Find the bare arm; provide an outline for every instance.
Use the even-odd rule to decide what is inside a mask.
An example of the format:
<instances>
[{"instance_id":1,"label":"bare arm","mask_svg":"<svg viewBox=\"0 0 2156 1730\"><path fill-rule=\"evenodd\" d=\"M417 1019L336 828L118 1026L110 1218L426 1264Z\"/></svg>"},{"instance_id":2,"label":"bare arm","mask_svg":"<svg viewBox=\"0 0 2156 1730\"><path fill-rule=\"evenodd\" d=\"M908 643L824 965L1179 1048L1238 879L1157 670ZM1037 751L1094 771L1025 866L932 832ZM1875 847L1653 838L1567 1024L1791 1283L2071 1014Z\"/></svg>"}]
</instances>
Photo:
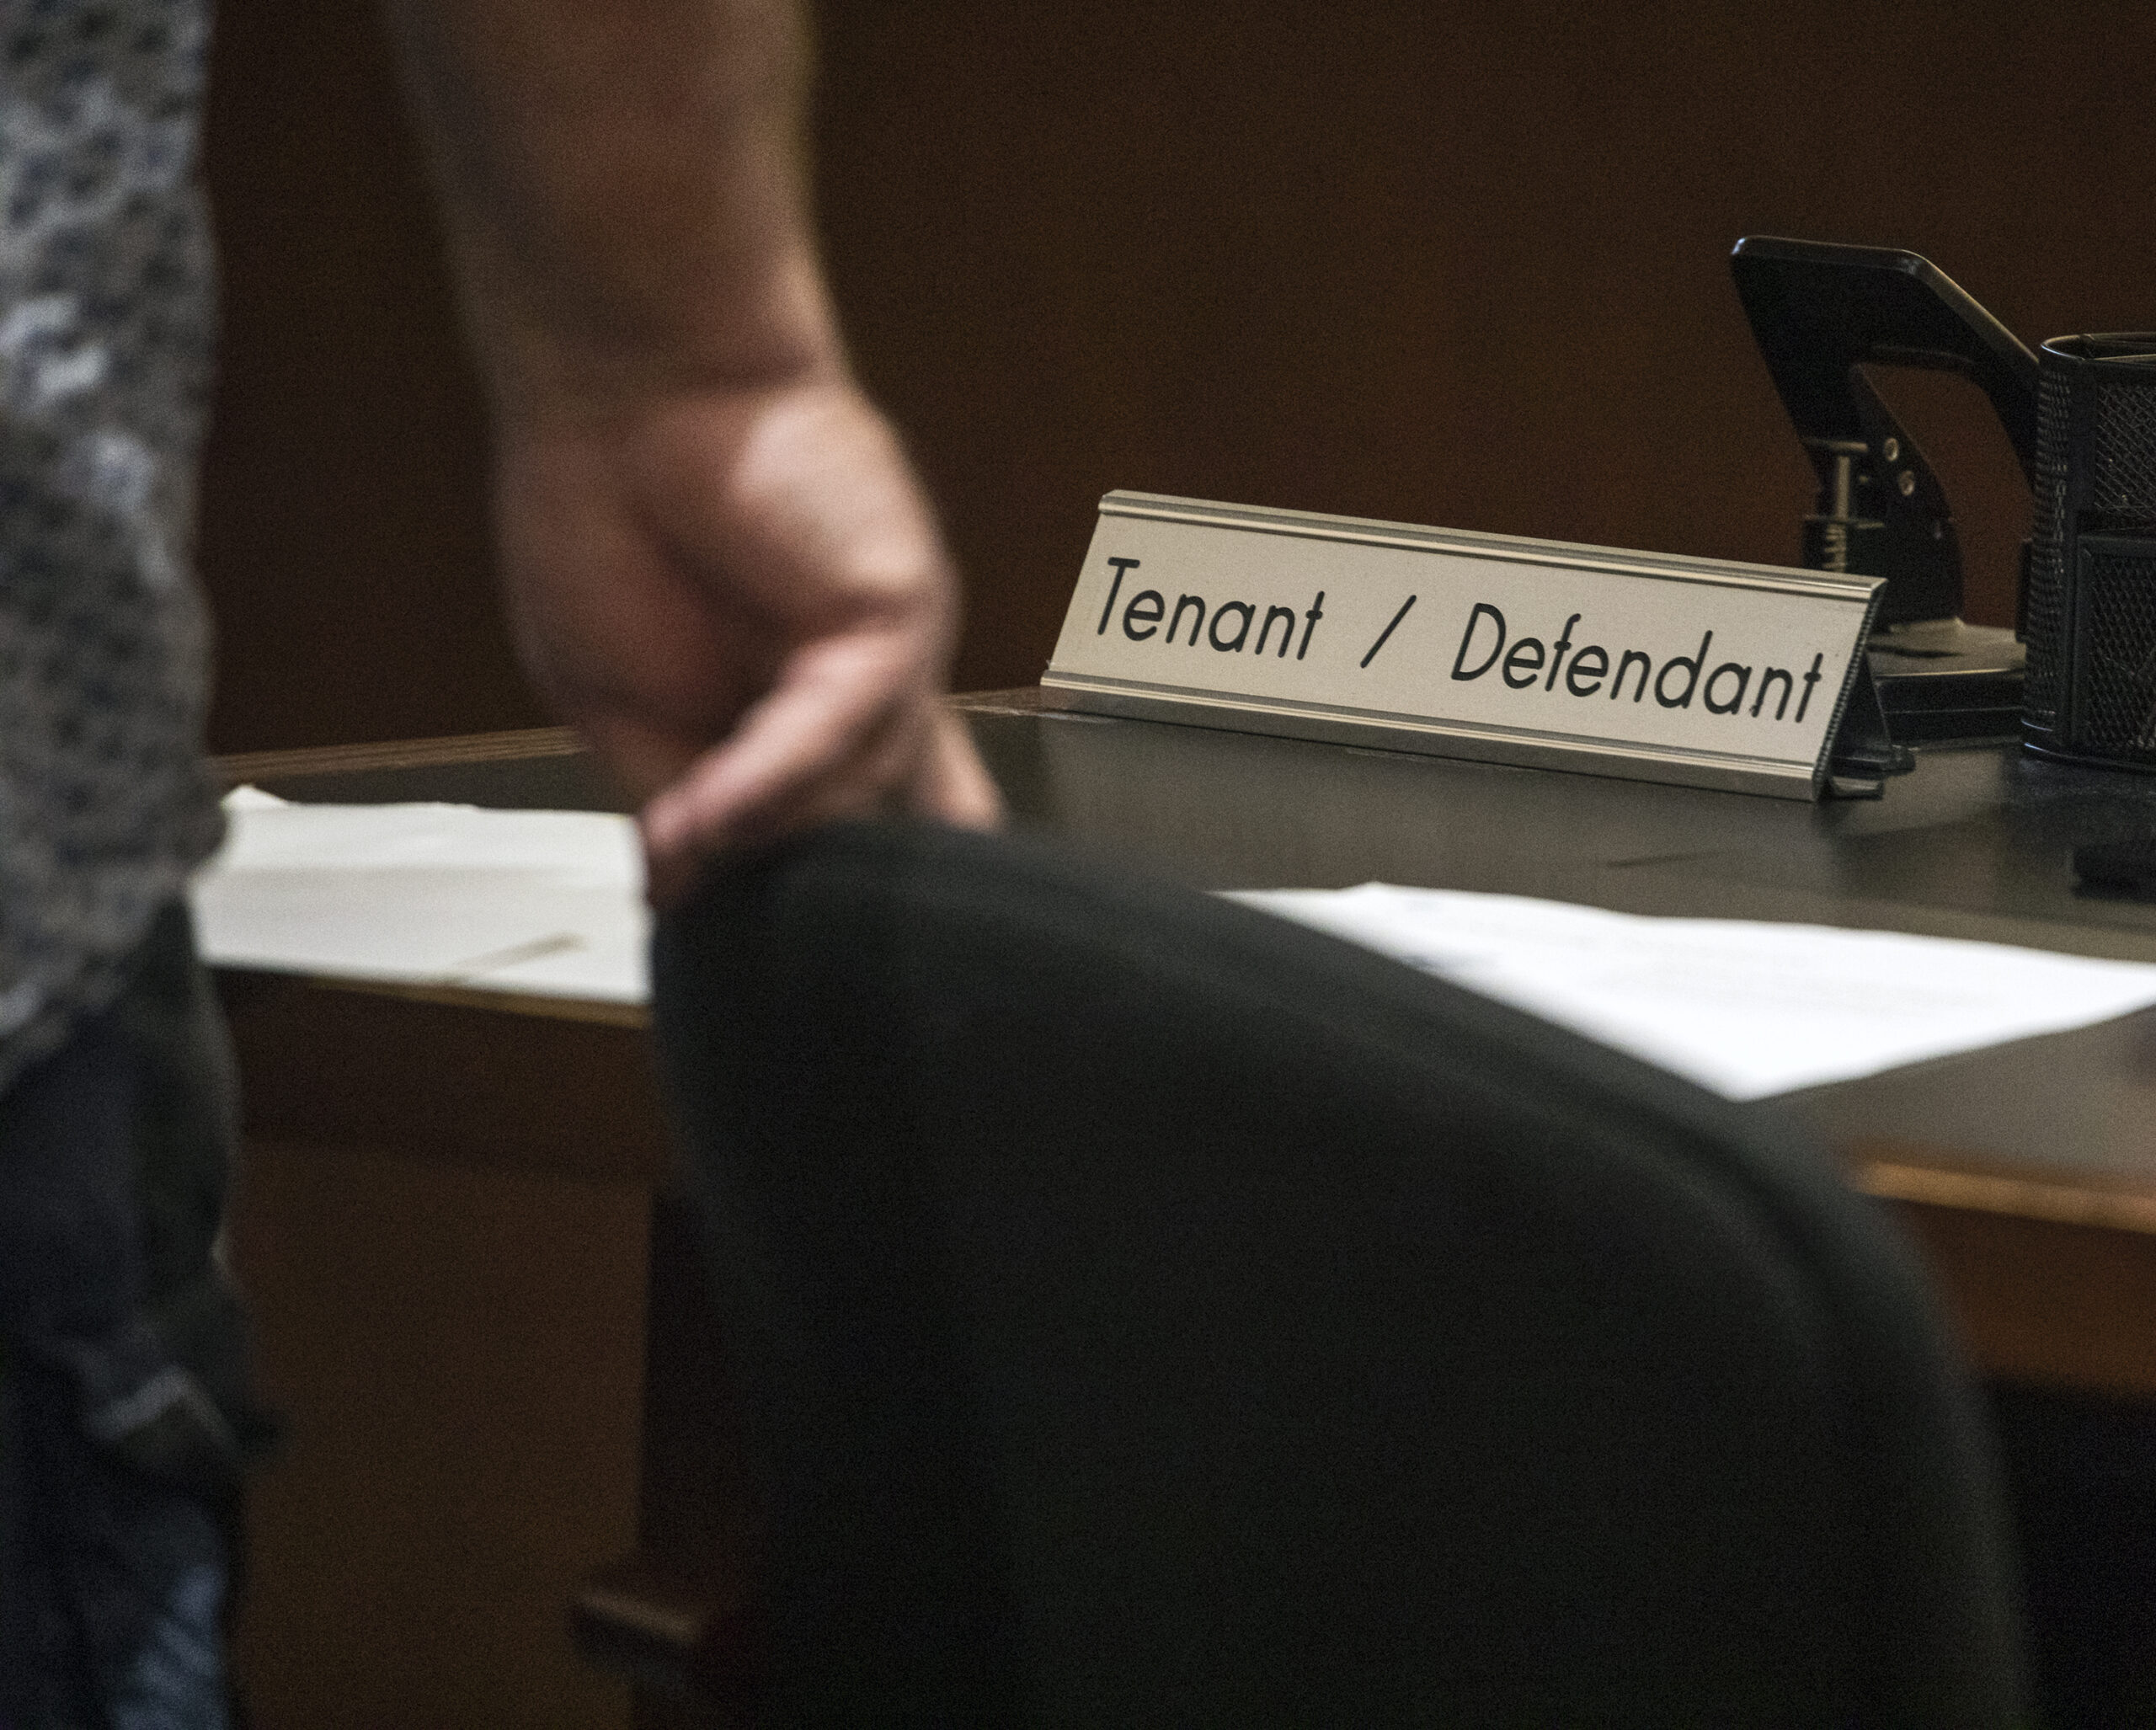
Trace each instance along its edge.
<instances>
[{"instance_id":1,"label":"bare arm","mask_svg":"<svg viewBox=\"0 0 2156 1730\"><path fill-rule=\"evenodd\" d=\"M775 0L389 0L416 111L434 149L472 334L494 401L499 531L511 618L534 675L641 800L656 894L678 890L703 855L825 819L895 807L965 824L994 821L996 798L962 730L939 705L955 624L955 584L931 515L890 430L852 382L822 283L800 180L801 27L794 5Z\"/></svg>"}]
</instances>

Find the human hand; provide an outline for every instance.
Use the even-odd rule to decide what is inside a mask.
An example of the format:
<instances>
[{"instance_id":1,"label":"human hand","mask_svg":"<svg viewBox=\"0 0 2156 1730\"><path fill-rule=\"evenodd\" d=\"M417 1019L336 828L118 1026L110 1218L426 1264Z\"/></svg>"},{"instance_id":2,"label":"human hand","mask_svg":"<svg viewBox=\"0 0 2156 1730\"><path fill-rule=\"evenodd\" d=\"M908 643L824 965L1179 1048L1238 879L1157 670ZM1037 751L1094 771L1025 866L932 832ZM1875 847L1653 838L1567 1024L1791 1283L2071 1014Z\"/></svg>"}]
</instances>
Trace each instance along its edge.
<instances>
[{"instance_id":1,"label":"human hand","mask_svg":"<svg viewBox=\"0 0 2156 1730\"><path fill-rule=\"evenodd\" d=\"M998 798L962 726L941 702L955 627L955 582L928 511L889 426L848 381L821 376L769 389L687 393L593 407L527 404L500 424L498 522L510 614L528 665L544 691L639 801L654 902L684 893L705 858L831 820L902 811L967 826L991 826L1001 814Z\"/></svg>"},{"instance_id":2,"label":"human hand","mask_svg":"<svg viewBox=\"0 0 2156 1730\"><path fill-rule=\"evenodd\" d=\"M639 801L654 900L678 895L706 857L829 820L895 809L975 825L995 820L997 798L963 729L940 702L954 629L955 584L928 512L889 429L851 382L809 227L802 152L808 30L800 0L390 0L414 114L434 162L475 353L494 398L498 531L512 621L531 672Z\"/></svg>"}]
</instances>

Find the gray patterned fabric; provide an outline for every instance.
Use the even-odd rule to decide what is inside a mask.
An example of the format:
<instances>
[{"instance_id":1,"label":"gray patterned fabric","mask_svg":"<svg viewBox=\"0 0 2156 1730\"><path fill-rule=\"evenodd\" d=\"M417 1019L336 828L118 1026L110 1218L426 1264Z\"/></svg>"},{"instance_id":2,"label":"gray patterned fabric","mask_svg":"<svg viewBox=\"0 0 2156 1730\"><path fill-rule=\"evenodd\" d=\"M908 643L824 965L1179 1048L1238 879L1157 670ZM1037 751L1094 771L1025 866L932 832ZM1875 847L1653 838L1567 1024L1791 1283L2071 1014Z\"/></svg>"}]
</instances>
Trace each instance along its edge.
<instances>
[{"instance_id":1,"label":"gray patterned fabric","mask_svg":"<svg viewBox=\"0 0 2156 1730\"><path fill-rule=\"evenodd\" d=\"M208 662L205 618L189 574L194 467L211 375L215 286L208 230L193 173L209 32L208 0L0 0L0 1087L117 991L122 962L221 832L214 788L200 755Z\"/></svg>"}]
</instances>

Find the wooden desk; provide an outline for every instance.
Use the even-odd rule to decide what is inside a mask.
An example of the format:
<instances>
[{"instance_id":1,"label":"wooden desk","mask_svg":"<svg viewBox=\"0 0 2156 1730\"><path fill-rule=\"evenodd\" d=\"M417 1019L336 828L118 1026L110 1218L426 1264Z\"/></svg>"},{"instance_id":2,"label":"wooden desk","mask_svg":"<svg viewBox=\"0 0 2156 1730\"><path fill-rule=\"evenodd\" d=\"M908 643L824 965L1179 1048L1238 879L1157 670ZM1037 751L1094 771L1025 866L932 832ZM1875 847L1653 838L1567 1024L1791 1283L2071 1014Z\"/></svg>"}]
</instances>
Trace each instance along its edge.
<instances>
[{"instance_id":1,"label":"wooden desk","mask_svg":"<svg viewBox=\"0 0 2156 1730\"><path fill-rule=\"evenodd\" d=\"M632 1549L696 1570L721 1598L747 1530L723 1441L723 1345L706 1326L689 1227L663 1193L668 1156L634 1013L451 993L397 995L246 975L227 981L248 1093L249 1165L235 1225L236 1256L259 1302L268 1384L296 1418L292 1458L262 1488L256 1595L244 1649L269 1730L406 1724L621 1726L625 1694L578 1669L561 1637L563 1605L580 1574ZM1019 822L1209 888L1399 883L1541 894L1620 909L1882 926L2156 961L2156 909L2076 897L2066 860L2078 841L2156 831L2156 782L2046 765L2006 749L1929 753L1879 802L1819 806L1041 711L1025 691L959 700ZM1844 1152L1858 1184L1892 1199L1929 1254L1981 1365L2000 1378L2150 1398L2156 1378L2156 1013L1796 1095L1785 1101ZM606 806L607 790L560 734L234 761L233 770L289 797L339 800L451 798L510 806Z\"/></svg>"},{"instance_id":2,"label":"wooden desk","mask_svg":"<svg viewBox=\"0 0 2156 1730\"><path fill-rule=\"evenodd\" d=\"M1038 711L1036 692L962 699L1019 820L1177 873L1204 887L1344 886L1367 880L1541 895L1639 913L1754 918L1908 931L2156 962L2156 907L2083 898L2070 887L2069 855L2079 842L2156 833L2156 779L2048 764L2009 747L1929 752L1878 801L1806 804ZM2156 1011L2073 1033L2043 1038L1790 1096L1780 1103L1814 1124L1848 1159L1858 1185L1893 1200L1929 1254L1983 1368L2001 1377L2156 1396Z\"/></svg>"}]
</instances>

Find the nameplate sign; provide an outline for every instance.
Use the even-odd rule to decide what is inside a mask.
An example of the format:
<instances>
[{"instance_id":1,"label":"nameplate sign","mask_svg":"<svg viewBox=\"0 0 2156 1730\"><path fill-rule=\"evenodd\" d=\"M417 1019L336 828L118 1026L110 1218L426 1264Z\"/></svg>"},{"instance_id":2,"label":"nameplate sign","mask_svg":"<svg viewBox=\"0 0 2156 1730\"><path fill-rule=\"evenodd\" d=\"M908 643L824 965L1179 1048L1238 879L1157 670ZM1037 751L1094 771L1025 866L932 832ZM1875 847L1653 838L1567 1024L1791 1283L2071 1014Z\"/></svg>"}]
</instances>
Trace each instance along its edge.
<instances>
[{"instance_id":1,"label":"nameplate sign","mask_svg":"<svg viewBox=\"0 0 2156 1730\"><path fill-rule=\"evenodd\" d=\"M1806 798L1827 790L1837 728L1856 682L1880 579L1615 550L1115 491L1107 495L1043 688L1065 708Z\"/></svg>"}]
</instances>

